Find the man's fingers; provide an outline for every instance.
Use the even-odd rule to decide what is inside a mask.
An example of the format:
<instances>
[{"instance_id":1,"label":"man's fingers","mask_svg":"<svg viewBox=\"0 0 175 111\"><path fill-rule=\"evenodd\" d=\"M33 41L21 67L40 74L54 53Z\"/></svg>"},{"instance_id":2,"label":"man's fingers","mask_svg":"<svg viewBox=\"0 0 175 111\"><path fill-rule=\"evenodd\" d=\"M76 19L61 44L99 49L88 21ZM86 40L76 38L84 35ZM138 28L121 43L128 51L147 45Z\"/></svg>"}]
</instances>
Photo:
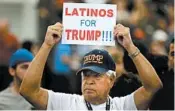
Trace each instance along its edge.
<instances>
[{"instance_id":1,"label":"man's fingers","mask_svg":"<svg viewBox=\"0 0 175 111\"><path fill-rule=\"evenodd\" d=\"M123 32L119 32L116 34L117 38L118 38L122 36L124 36Z\"/></svg>"},{"instance_id":2,"label":"man's fingers","mask_svg":"<svg viewBox=\"0 0 175 111\"><path fill-rule=\"evenodd\" d=\"M124 26L121 24L117 24L116 27L119 28L119 27L123 28Z\"/></svg>"},{"instance_id":3,"label":"man's fingers","mask_svg":"<svg viewBox=\"0 0 175 111\"><path fill-rule=\"evenodd\" d=\"M114 30L113 34L115 35L119 32L123 32L123 29L119 28L118 28Z\"/></svg>"},{"instance_id":4,"label":"man's fingers","mask_svg":"<svg viewBox=\"0 0 175 111\"><path fill-rule=\"evenodd\" d=\"M127 27L120 26L116 28L113 33L115 37L116 35L117 37L117 34L123 35L123 36L127 34L129 32L129 28Z\"/></svg>"},{"instance_id":5,"label":"man's fingers","mask_svg":"<svg viewBox=\"0 0 175 111\"><path fill-rule=\"evenodd\" d=\"M63 26L58 23L58 25L53 25L49 27L49 29L52 33L53 32L55 33L51 35L55 38L61 37L63 30Z\"/></svg>"},{"instance_id":6,"label":"man's fingers","mask_svg":"<svg viewBox=\"0 0 175 111\"><path fill-rule=\"evenodd\" d=\"M63 29L63 27L61 26L57 26L53 25L55 26L50 27L50 29L58 31L62 31Z\"/></svg>"},{"instance_id":7,"label":"man's fingers","mask_svg":"<svg viewBox=\"0 0 175 111\"><path fill-rule=\"evenodd\" d=\"M124 29L125 27L120 24L116 25L114 28L114 32L117 31L125 30Z\"/></svg>"},{"instance_id":8,"label":"man's fingers","mask_svg":"<svg viewBox=\"0 0 175 111\"><path fill-rule=\"evenodd\" d=\"M48 26L47 33L46 32L45 42L49 45L54 45L55 43L59 42L62 36L63 26L62 24L58 23L56 23L56 24Z\"/></svg>"},{"instance_id":9,"label":"man's fingers","mask_svg":"<svg viewBox=\"0 0 175 111\"><path fill-rule=\"evenodd\" d=\"M62 33L63 31L63 29L58 29L60 30L54 29L50 29L53 31L57 31L55 32Z\"/></svg>"},{"instance_id":10,"label":"man's fingers","mask_svg":"<svg viewBox=\"0 0 175 111\"><path fill-rule=\"evenodd\" d=\"M114 30L123 30L125 27L123 25L119 24L117 24L114 28Z\"/></svg>"},{"instance_id":11,"label":"man's fingers","mask_svg":"<svg viewBox=\"0 0 175 111\"><path fill-rule=\"evenodd\" d=\"M49 30L49 32L51 35L52 36L55 38L60 38L61 36L60 37L61 33L61 32L54 30Z\"/></svg>"},{"instance_id":12,"label":"man's fingers","mask_svg":"<svg viewBox=\"0 0 175 111\"><path fill-rule=\"evenodd\" d=\"M117 26L116 24L114 27L114 31L117 27Z\"/></svg>"},{"instance_id":13,"label":"man's fingers","mask_svg":"<svg viewBox=\"0 0 175 111\"><path fill-rule=\"evenodd\" d=\"M114 35L114 40L118 40L123 41L124 37L124 35L122 31L116 31Z\"/></svg>"},{"instance_id":14,"label":"man's fingers","mask_svg":"<svg viewBox=\"0 0 175 111\"><path fill-rule=\"evenodd\" d=\"M59 22L58 22L54 25L57 26L61 26L63 25Z\"/></svg>"}]
</instances>

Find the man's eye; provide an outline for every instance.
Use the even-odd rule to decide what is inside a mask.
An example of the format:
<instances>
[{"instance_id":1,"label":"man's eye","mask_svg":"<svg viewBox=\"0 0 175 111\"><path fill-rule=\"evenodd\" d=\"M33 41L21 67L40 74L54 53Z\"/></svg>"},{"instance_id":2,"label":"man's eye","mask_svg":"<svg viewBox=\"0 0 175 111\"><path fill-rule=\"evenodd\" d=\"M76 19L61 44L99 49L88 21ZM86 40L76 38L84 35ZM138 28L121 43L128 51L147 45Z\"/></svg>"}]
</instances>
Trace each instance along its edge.
<instances>
[{"instance_id":1,"label":"man's eye","mask_svg":"<svg viewBox=\"0 0 175 111\"><path fill-rule=\"evenodd\" d=\"M97 79L101 79L102 76L98 74L99 75L95 75L96 80Z\"/></svg>"},{"instance_id":2,"label":"man's eye","mask_svg":"<svg viewBox=\"0 0 175 111\"><path fill-rule=\"evenodd\" d=\"M24 65L20 67L23 69L27 69L28 67L28 65Z\"/></svg>"}]
</instances>

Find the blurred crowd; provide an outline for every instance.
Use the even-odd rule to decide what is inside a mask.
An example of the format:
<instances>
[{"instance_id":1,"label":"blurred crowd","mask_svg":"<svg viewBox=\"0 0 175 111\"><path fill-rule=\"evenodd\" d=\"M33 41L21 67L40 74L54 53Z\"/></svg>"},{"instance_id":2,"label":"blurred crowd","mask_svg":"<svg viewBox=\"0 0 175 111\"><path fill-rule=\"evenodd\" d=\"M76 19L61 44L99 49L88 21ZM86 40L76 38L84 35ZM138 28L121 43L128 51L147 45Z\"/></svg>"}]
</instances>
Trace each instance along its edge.
<instances>
[{"instance_id":1,"label":"blurred crowd","mask_svg":"<svg viewBox=\"0 0 175 111\"><path fill-rule=\"evenodd\" d=\"M22 47L30 51L35 55L39 49L44 39L46 30L48 26L57 22L62 22L63 2L84 3L98 3L113 4L117 5L117 22L129 27L131 31L131 36L133 40L135 45L139 48L142 53L151 63L157 72L163 83L164 87L157 93L150 106L150 110L168 110L166 109L174 110L174 1L172 0L40 0L37 6L39 23L39 33L38 37L40 42L26 41L20 43L15 35L9 29L10 25L8 19L0 19L0 87L0 92L7 88L14 79L9 73L9 59L12 54L18 49ZM81 67L81 60L83 55L87 52L91 50L96 48L100 48L108 50L113 57L116 62L116 68L117 78L116 84L111 91L111 96L124 96L131 93L141 86L141 83L138 76L136 68L125 50L118 44L116 44L116 47L92 46L82 45L76 45L62 44L58 43L54 48L49 56L48 60L45 66L44 75L42 79L42 87L58 92L72 93L81 94L81 75L75 75L76 71Z\"/></svg>"}]
</instances>

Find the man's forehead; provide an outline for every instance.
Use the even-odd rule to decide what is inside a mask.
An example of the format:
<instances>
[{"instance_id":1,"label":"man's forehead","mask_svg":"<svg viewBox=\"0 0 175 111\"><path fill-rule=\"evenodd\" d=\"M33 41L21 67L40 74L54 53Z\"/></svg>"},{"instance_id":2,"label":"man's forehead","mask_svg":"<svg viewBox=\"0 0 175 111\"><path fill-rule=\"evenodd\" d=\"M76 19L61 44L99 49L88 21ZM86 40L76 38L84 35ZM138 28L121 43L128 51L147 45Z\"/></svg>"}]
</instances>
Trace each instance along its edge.
<instances>
[{"instance_id":1,"label":"man's forehead","mask_svg":"<svg viewBox=\"0 0 175 111\"><path fill-rule=\"evenodd\" d=\"M17 64L21 66L25 65L28 65L32 62L23 62L21 63Z\"/></svg>"},{"instance_id":2,"label":"man's forehead","mask_svg":"<svg viewBox=\"0 0 175 111\"><path fill-rule=\"evenodd\" d=\"M85 70L80 73L84 76L97 76L102 75L102 74L89 70Z\"/></svg>"}]
</instances>

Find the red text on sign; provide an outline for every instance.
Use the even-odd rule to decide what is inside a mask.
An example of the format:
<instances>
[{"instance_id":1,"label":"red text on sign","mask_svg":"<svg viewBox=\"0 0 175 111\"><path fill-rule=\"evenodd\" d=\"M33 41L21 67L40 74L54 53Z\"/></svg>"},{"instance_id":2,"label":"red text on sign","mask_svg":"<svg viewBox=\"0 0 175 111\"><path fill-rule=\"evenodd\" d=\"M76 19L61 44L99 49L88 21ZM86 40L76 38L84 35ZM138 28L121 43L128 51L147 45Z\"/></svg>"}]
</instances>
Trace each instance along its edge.
<instances>
[{"instance_id":1,"label":"red text on sign","mask_svg":"<svg viewBox=\"0 0 175 111\"><path fill-rule=\"evenodd\" d=\"M111 9L98 9L84 8L73 8L73 10L68 9L70 8L65 8L65 16L83 16L98 17L113 17L114 13L113 15L113 10Z\"/></svg>"},{"instance_id":2,"label":"red text on sign","mask_svg":"<svg viewBox=\"0 0 175 111\"><path fill-rule=\"evenodd\" d=\"M87 40L92 41L96 41L100 38L101 34L101 31L99 30L82 30L70 29L66 29L65 31L67 38L67 40L80 40L85 41L83 40L89 41Z\"/></svg>"}]
</instances>

